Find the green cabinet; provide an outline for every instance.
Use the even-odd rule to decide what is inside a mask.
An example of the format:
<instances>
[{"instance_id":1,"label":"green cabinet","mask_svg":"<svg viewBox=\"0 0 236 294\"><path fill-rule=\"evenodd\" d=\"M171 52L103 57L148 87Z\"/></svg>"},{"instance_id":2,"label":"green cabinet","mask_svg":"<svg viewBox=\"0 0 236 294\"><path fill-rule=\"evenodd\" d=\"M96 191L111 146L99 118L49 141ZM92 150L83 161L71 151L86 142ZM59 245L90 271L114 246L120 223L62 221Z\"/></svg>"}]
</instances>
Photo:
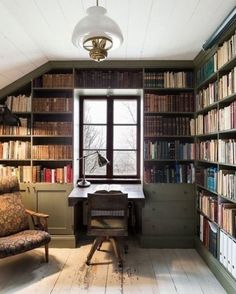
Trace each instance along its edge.
<instances>
[{"instance_id":1,"label":"green cabinet","mask_svg":"<svg viewBox=\"0 0 236 294\"><path fill-rule=\"evenodd\" d=\"M144 186L145 198L145 206L142 211L142 231L141 242L144 247L193 247L195 228L195 220L194 216L195 212L194 189L194 185L190 184L149 184Z\"/></svg>"},{"instance_id":2,"label":"green cabinet","mask_svg":"<svg viewBox=\"0 0 236 294\"><path fill-rule=\"evenodd\" d=\"M52 246L63 247L75 247L74 226L74 215L73 208L68 206L68 196L73 188L72 184L64 184L42 183L29 184L25 183L21 183L20 188L22 199L26 207L33 210L44 213L49 214L48 225L48 230L52 237Z\"/></svg>"}]
</instances>

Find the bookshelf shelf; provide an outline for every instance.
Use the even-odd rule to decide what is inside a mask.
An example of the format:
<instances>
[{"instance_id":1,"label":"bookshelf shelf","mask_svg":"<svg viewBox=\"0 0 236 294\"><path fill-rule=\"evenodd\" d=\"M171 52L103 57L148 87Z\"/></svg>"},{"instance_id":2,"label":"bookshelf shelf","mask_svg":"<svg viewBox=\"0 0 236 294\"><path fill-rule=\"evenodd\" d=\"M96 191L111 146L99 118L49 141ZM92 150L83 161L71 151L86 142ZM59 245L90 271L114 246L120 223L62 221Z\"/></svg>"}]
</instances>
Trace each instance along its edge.
<instances>
[{"instance_id":1,"label":"bookshelf shelf","mask_svg":"<svg viewBox=\"0 0 236 294\"><path fill-rule=\"evenodd\" d=\"M184 162L191 162L195 161L192 159L145 159L144 162L148 163L148 162L152 163L153 162L176 162L174 163L178 162L176 163L181 162L179 163Z\"/></svg>"},{"instance_id":2,"label":"bookshelf shelf","mask_svg":"<svg viewBox=\"0 0 236 294\"><path fill-rule=\"evenodd\" d=\"M144 114L145 115L149 116L150 115L167 115L174 116L178 115L185 116L183 115L189 116L193 116L194 114L194 112L186 112L188 111L184 112L186 111L182 112L173 112L175 111L169 112L149 112L145 111Z\"/></svg>"},{"instance_id":3,"label":"bookshelf shelf","mask_svg":"<svg viewBox=\"0 0 236 294\"><path fill-rule=\"evenodd\" d=\"M219 196L220 197L231 202L236 203L236 199L234 199L224 196L220 194L218 194Z\"/></svg>"},{"instance_id":4,"label":"bookshelf shelf","mask_svg":"<svg viewBox=\"0 0 236 294\"><path fill-rule=\"evenodd\" d=\"M217 72L215 72L213 73L203 81L196 86L197 91L198 90L205 87L207 85L213 81L217 79Z\"/></svg>"},{"instance_id":5,"label":"bookshelf shelf","mask_svg":"<svg viewBox=\"0 0 236 294\"><path fill-rule=\"evenodd\" d=\"M214 165L218 165L218 162L211 161L199 159L197 159L197 162L205 164L209 164L209 165L213 164Z\"/></svg>"},{"instance_id":6,"label":"bookshelf shelf","mask_svg":"<svg viewBox=\"0 0 236 294\"><path fill-rule=\"evenodd\" d=\"M196 184L197 188L203 189L204 190L210 193L218 196L218 193L207 188L206 187L199 184Z\"/></svg>"},{"instance_id":7,"label":"bookshelf shelf","mask_svg":"<svg viewBox=\"0 0 236 294\"><path fill-rule=\"evenodd\" d=\"M218 102L219 101L215 102L209 105L202 109L196 111L196 114L202 114L206 113L210 110L218 107Z\"/></svg>"},{"instance_id":8,"label":"bookshelf shelf","mask_svg":"<svg viewBox=\"0 0 236 294\"><path fill-rule=\"evenodd\" d=\"M236 93L234 93L226 97L224 97L224 98L219 100L218 103L220 106L234 101L236 98Z\"/></svg>"},{"instance_id":9,"label":"bookshelf shelf","mask_svg":"<svg viewBox=\"0 0 236 294\"><path fill-rule=\"evenodd\" d=\"M197 212L200 214L201 214L211 222L214 223L218 228L219 226L217 222L216 222L204 213L200 210L198 208Z\"/></svg>"},{"instance_id":10,"label":"bookshelf shelf","mask_svg":"<svg viewBox=\"0 0 236 294\"><path fill-rule=\"evenodd\" d=\"M34 138L71 138L74 136L70 135L33 135Z\"/></svg>"},{"instance_id":11,"label":"bookshelf shelf","mask_svg":"<svg viewBox=\"0 0 236 294\"><path fill-rule=\"evenodd\" d=\"M153 139L166 138L175 139L173 138L186 139L193 139L193 136L189 135L158 135L152 136L148 135L144 135L145 140L146 139L150 139L148 138Z\"/></svg>"},{"instance_id":12,"label":"bookshelf shelf","mask_svg":"<svg viewBox=\"0 0 236 294\"><path fill-rule=\"evenodd\" d=\"M44 161L48 162L46 161L53 162L71 162L74 160L70 158L68 159L64 158L66 159L32 159L33 162L46 162Z\"/></svg>"},{"instance_id":13,"label":"bookshelf shelf","mask_svg":"<svg viewBox=\"0 0 236 294\"><path fill-rule=\"evenodd\" d=\"M144 87L144 90L158 92L183 92L194 91L194 88L170 88L172 87L168 88L164 88L152 87Z\"/></svg>"},{"instance_id":14,"label":"bookshelf shelf","mask_svg":"<svg viewBox=\"0 0 236 294\"><path fill-rule=\"evenodd\" d=\"M219 72L225 72L229 70L236 65L236 56L230 60L219 68L218 71Z\"/></svg>"},{"instance_id":15,"label":"bookshelf shelf","mask_svg":"<svg viewBox=\"0 0 236 294\"><path fill-rule=\"evenodd\" d=\"M57 87L53 88L37 87L33 87L33 91L39 91L52 92L56 92L67 91L71 91L71 92L75 89L72 87L60 87L62 88Z\"/></svg>"}]
</instances>

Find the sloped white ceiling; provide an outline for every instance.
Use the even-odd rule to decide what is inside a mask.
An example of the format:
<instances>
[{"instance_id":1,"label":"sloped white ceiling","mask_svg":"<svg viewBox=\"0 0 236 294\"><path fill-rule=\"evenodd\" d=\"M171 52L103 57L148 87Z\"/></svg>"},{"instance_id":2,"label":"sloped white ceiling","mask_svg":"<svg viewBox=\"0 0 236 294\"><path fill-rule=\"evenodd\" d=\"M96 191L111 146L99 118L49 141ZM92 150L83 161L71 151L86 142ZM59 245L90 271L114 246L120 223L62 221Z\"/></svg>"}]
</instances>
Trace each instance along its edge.
<instances>
[{"instance_id":1,"label":"sloped white ceiling","mask_svg":"<svg viewBox=\"0 0 236 294\"><path fill-rule=\"evenodd\" d=\"M121 48L109 53L109 60L179 60L191 60L197 55L205 41L233 8L236 4L236 0L100 0L99 5L104 6L108 11L108 15L116 21L120 26L124 36L124 42ZM86 13L87 8L96 4L96 0L0 0L0 89L28 73L49 60L88 60L88 53L81 49L75 48L71 42L71 37L74 26Z\"/></svg>"}]
</instances>

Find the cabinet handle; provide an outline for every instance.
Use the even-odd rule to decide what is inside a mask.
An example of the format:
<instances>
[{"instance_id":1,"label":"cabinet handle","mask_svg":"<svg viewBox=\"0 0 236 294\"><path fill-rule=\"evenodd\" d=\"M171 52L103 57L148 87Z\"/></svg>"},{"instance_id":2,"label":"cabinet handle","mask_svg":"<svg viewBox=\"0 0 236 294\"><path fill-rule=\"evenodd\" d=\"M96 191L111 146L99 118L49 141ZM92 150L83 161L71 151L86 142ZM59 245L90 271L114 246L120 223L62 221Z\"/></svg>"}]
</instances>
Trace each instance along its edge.
<instances>
[{"instance_id":1,"label":"cabinet handle","mask_svg":"<svg viewBox=\"0 0 236 294\"><path fill-rule=\"evenodd\" d=\"M30 190L29 186L27 186L27 187L27 191L29 194Z\"/></svg>"}]
</instances>

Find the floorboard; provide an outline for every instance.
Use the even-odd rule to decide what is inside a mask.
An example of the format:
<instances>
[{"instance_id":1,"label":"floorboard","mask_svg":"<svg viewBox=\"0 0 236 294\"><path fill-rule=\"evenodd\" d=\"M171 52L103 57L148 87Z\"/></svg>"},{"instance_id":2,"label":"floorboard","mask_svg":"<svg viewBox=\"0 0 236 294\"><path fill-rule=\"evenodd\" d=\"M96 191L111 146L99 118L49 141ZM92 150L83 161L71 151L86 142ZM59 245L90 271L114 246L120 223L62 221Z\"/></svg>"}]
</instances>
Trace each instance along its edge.
<instances>
[{"instance_id":1,"label":"floorboard","mask_svg":"<svg viewBox=\"0 0 236 294\"><path fill-rule=\"evenodd\" d=\"M141 248L134 242L130 240L128 254L123 254L124 260L124 266L122 270L118 267L109 242L105 242L100 251L96 251L89 267L85 263L86 257L91 247L90 243L82 245L78 248L74 249L63 249L50 248L50 260L47 265L44 261L44 249L38 249L22 254L0 260L0 294L33 294L48 294L114 294L190 294L222 294L226 293L220 284L205 263L194 249L149 249Z\"/></svg>"}]
</instances>

